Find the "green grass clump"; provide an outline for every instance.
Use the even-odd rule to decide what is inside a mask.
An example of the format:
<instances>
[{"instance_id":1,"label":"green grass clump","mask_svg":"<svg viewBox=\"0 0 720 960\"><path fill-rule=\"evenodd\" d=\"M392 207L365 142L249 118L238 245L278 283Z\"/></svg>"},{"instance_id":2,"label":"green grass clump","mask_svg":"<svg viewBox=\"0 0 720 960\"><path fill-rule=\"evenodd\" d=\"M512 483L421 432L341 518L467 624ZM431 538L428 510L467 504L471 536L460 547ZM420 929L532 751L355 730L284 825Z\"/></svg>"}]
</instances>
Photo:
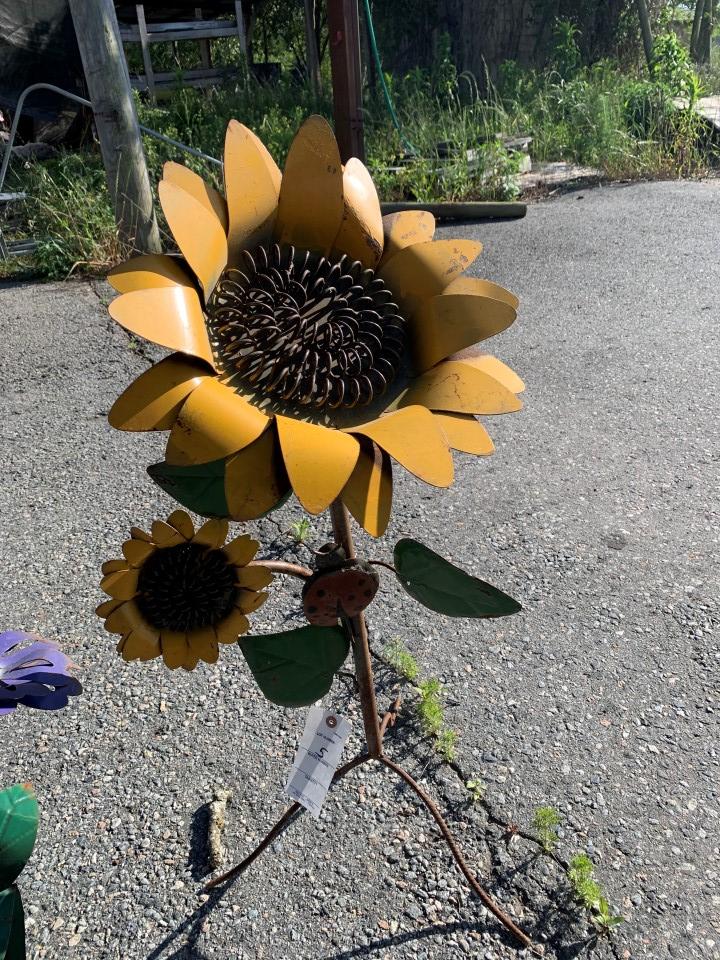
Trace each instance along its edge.
<instances>
[{"instance_id":1,"label":"green grass clump","mask_svg":"<svg viewBox=\"0 0 720 960\"><path fill-rule=\"evenodd\" d=\"M383 650L383 655L388 664L404 679L411 683L415 683L419 677L420 671L418 663L410 652L400 640L396 639L387 643Z\"/></svg>"},{"instance_id":2,"label":"green grass clump","mask_svg":"<svg viewBox=\"0 0 720 960\"><path fill-rule=\"evenodd\" d=\"M543 849L546 853L552 852L557 842L557 828L561 821L560 815L556 809L550 806L540 806L534 811L533 824Z\"/></svg>"},{"instance_id":3,"label":"green grass clump","mask_svg":"<svg viewBox=\"0 0 720 960\"><path fill-rule=\"evenodd\" d=\"M303 544L310 538L313 532L312 525L307 517L304 516L299 519L291 522L289 528L289 533L296 544Z\"/></svg>"}]
</instances>

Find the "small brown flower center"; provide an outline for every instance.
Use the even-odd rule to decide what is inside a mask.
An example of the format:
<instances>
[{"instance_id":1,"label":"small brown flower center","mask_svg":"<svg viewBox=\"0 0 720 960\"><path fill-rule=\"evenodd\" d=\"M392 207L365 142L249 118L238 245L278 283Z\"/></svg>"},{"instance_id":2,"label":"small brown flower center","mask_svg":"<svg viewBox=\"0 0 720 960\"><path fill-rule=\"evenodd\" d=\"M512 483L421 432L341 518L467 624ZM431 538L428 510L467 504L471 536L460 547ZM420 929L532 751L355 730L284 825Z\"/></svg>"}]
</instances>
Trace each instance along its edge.
<instances>
[{"instance_id":1,"label":"small brown flower center","mask_svg":"<svg viewBox=\"0 0 720 960\"><path fill-rule=\"evenodd\" d=\"M222 551L191 543L156 550L145 562L139 574L136 602L141 614L151 627L160 630L187 632L217 625L229 615L233 608L238 592L235 582L234 568Z\"/></svg>"},{"instance_id":2,"label":"small brown flower center","mask_svg":"<svg viewBox=\"0 0 720 960\"><path fill-rule=\"evenodd\" d=\"M366 405L386 391L402 366L405 349L405 323L386 285L369 269L343 255L336 263L318 255L276 245L269 249L260 246L252 253L245 251L243 269L226 269L207 303L210 326L225 373L236 373L258 393L303 408L332 410Z\"/></svg>"}]
</instances>

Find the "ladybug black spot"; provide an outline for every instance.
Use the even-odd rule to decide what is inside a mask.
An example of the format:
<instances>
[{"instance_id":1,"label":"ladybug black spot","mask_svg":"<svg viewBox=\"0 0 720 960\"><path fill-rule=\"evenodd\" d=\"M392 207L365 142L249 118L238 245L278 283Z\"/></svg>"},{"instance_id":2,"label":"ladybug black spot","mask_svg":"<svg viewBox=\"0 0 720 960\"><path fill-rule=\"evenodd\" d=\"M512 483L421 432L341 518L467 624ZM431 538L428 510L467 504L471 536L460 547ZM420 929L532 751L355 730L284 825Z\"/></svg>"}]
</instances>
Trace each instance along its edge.
<instances>
[{"instance_id":1,"label":"ladybug black spot","mask_svg":"<svg viewBox=\"0 0 720 960\"><path fill-rule=\"evenodd\" d=\"M347 600L351 602L355 600L355 596L354 594L350 594L349 596L348 594Z\"/></svg>"},{"instance_id":2,"label":"ladybug black spot","mask_svg":"<svg viewBox=\"0 0 720 960\"><path fill-rule=\"evenodd\" d=\"M323 589L318 589L317 592L317 596L320 597L321 597L325 596L326 591Z\"/></svg>"},{"instance_id":3,"label":"ladybug black spot","mask_svg":"<svg viewBox=\"0 0 720 960\"><path fill-rule=\"evenodd\" d=\"M368 598L371 598L372 596L372 590L369 589L364 592L364 596Z\"/></svg>"},{"instance_id":4,"label":"ladybug black spot","mask_svg":"<svg viewBox=\"0 0 720 960\"><path fill-rule=\"evenodd\" d=\"M308 605L307 612L311 614L312 614L316 612L317 611L317 607L313 605L309 606Z\"/></svg>"}]
</instances>

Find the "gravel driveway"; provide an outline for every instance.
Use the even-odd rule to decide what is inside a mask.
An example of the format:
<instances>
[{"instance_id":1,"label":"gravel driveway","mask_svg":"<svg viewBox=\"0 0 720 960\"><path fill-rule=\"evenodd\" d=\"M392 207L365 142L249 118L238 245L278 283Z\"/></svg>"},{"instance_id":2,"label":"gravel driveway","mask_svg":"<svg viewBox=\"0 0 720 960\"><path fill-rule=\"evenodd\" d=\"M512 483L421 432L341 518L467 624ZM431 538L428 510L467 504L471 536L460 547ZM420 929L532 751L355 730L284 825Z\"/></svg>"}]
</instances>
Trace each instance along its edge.
<instances>
[{"instance_id":1,"label":"gravel driveway","mask_svg":"<svg viewBox=\"0 0 720 960\"><path fill-rule=\"evenodd\" d=\"M442 802L479 877L546 949L547 958L720 958L720 855L718 729L720 310L718 306L720 183L650 183L588 190L531 207L525 220L448 229L486 242L478 272L513 288L523 300L519 322L491 346L529 382L525 412L490 424L499 451L487 461L458 457L457 485L440 493L398 474L391 530L371 553L384 559L396 537L408 532L521 599L525 612L503 622L432 619L388 582L370 614L373 646L400 637L414 651L425 673L444 678L447 719L459 732L458 765L486 785L486 805L470 804L458 773L438 761L407 720L393 731L392 749ZM240 654L227 649L220 665L179 677L156 663L124 665L94 615L101 561L115 555L130 526L169 513L170 503L144 475L144 466L161 458L162 438L112 432L105 419L111 401L148 361L106 317L107 286L76 282L0 288L1 433L3 445L0 626L32 629L62 641L77 663L86 694L60 715L20 712L4 720L0 756L3 784L32 779L42 800L41 838L21 883L29 919L29 958L193 958L197 960L516 957L514 945L461 885L427 816L389 775L366 766L333 794L320 821L302 820L221 899L201 902L208 803L216 784L234 789L225 832L230 864L259 839L284 807L282 788L305 711L284 711L261 700ZM588 921L572 902L562 871L521 838L508 843L495 819L527 828L540 804L556 806L562 817L558 853L589 852L611 904L626 918L611 942L594 939ZM290 548L284 530L301 512L292 504L257 527L264 542ZM296 587L255 617L258 631L281 626ZM326 699L360 724L341 682ZM392 675L381 670L383 704L391 697ZM317 544L328 531L323 521L314 524Z\"/></svg>"}]
</instances>

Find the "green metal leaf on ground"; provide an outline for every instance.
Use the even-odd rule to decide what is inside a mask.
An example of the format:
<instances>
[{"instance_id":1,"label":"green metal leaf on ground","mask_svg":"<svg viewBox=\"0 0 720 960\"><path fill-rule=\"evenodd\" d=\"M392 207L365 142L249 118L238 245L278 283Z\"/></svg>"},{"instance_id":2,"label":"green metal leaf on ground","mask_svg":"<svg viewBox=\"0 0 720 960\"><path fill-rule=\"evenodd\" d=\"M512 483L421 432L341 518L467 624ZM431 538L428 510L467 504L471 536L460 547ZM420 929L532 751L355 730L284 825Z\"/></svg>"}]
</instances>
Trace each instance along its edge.
<instances>
[{"instance_id":1,"label":"green metal leaf on ground","mask_svg":"<svg viewBox=\"0 0 720 960\"><path fill-rule=\"evenodd\" d=\"M26 956L25 945L25 931L24 912L20 893L17 887L12 886L0 893L0 960L25 960Z\"/></svg>"},{"instance_id":2,"label":"green metal leaf on ground","mask_svg":"<svg viewBox=\"0 0 720 960\"><path fill-rule=\"evenodd\" d=\"M521 605L513 598L489 584L464 572L419 542L408 538L398 541L394 549L394 562L400 584L416 600L433 611L454 617L488 618L508 616L521 610Z\"/></svg>"},{"instance_id":3,"label":"green metal leaf on ground","mask_svg":"<svg viewBox=\"0 0 720 960\"><path fill-rule=\"evenodd\" d=\"M349 640L339 627L307 626L283 633L240 638L239 643L246 660L262 692L271 702L288 707L298 707L310 705L325 695L330 688L334 675L344 662L349 651Z\"/></svg>"},{"instance_id":4,"label":"green metal leaf on ground","mask_svg":"<svg viewBox=\"0 0 720 960\"><path fill-rule=\"evenodd\" d=\"M34 792L30 786L18 784L0 792L0 890L4 890L12 884L20 873L32 853L37 834L39 814L37 800Z\"/></svg>"},{"instance_id":5,"label":"green metal leaf on ground","mask_svg":"<svg viewBox=\"0 0 720 960\"><path fill-rule=\"evenodd\" d=\"M165 462L148 466L147 471L151 478L168 494L187 509L206 517L228 517L229 510L225 494L225 459L221 459L204 464L184 466L171 465Z\"/></svg>"}]
</instances>

